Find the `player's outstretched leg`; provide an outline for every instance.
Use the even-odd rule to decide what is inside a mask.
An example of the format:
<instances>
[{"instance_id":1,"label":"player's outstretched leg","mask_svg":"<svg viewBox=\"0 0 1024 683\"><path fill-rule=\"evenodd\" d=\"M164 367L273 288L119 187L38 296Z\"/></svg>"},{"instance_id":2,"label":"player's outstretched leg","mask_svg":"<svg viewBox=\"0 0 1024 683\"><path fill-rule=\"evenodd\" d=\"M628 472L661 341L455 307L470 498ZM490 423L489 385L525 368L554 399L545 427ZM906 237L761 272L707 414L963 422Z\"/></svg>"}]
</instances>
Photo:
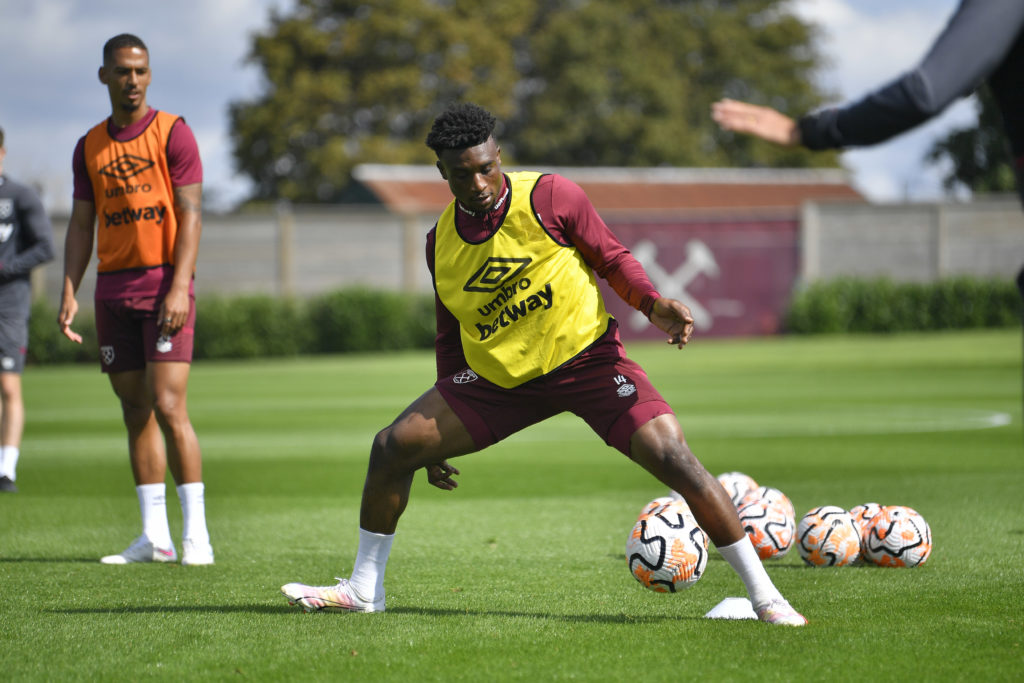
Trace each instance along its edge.
<instances>
[{"instance_id":1,"label":"player's outstretched leg","mask_svg":"<svg viewBox=\"0 0 1024 683\"><path fill-rule=\"evenodd\" d=\"M761 621L776 625L801 626L807 623L806 619L795 610L775 587L741 525L734 506L724 489L699 461L686 444L681 428L673 415L663 414L646 423L635 432L631 440L631 457L673 491L679 492L688 504L698 523L744 583L755 612Z\"/></svg>"},{"instance_id":2,"label":"player's outstretched leg","mask_svg":"<svg viewBox=\"0 0 1024 683\"><path fill-rule=\"evenodd\" d=\"M418 469L436 464L448 457L469 452L473 449L472 439L436 389L431 389L413 403L389 426L377 434L372 445L361 505L358 551L351 575L334 586L318 587L297 583L286 584L281 589L291 604L300 606L306 611L384 612L385 596L383 581L397 523L407 504L413 476Z\"/></svg>"}]
</instances>

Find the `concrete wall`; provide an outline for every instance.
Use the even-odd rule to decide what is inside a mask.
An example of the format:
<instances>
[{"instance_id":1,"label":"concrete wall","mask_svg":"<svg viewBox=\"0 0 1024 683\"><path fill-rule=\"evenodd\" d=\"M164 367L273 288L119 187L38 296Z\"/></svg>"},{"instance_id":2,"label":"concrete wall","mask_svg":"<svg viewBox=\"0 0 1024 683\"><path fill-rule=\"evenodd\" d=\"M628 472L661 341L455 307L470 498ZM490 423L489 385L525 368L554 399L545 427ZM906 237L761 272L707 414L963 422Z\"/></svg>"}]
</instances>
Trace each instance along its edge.
<instances>
[{"instance_id":1,"label":"concrete wall","mask_svg":"<svg viewBox=\"0 0 1024 683\"><path fill-rule=\"evenodd\" d=\"M307 297L349 286L362 286L377 289L429 292L433 288L424 261L424 236L433 225L434 217L410 217L394 215L379 207L281 207L226 215L205 215L196 278L196 294L236 295L261 294ZM63 246L68 217L56 215L53 220L57 259L34 272L34 293L56 304L59 300L63 268ZM95 261L94 257L81 285L78 297L80 306L91 308L95 279Z\"/></svg>"},{"instance_id":2,"label":"concrete wall","mask_svg":"<svg viewBox=\"0 0 1024 683\"><path fill-rule=\"evenodd\" d=\"M1024 263L1024 215L1016 198L973 201L967 204L805 204L801 217L801 278L805 281L843 276L888 277L894 280L925 282L958 275L970 275L1014 278Z\"/></svg>"}]
</instances>

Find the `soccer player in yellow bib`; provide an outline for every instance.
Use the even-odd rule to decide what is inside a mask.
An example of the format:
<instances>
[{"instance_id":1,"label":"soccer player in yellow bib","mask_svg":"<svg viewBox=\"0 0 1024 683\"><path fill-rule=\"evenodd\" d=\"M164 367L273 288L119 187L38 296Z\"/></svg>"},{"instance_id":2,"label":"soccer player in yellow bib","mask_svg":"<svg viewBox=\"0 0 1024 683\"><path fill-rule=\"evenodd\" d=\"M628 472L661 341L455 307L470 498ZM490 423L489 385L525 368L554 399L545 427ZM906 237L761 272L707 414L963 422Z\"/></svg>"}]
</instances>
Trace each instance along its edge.
<instances>
[{"instance_id":1,"label":"soccer player in yellow bib","mask_svg":"<svg viewBox=\"0 0 1024 683\"><path fill-rule=\"evenodd\" d=\"M499 147L493 135L495 117L477 105L461 104L450 107L435 120L425 143L437 153L437 167L455 197L427 236L427 259L435 284L437 382L374 438L362 497L358 551L351 576L332 586L284 585L281 592L304 610L375 612L385 610L384 573L398 521L407 504L414 472L425 468L430 483L444 490L455 490L458 471L447 459L478 451L528 426L567 410L580 416L606 441L653 474L660 482L683 495L703 529L744 582L757 616L767 623L798 626L806 623L774 586L740 524L730 498L690 450L671 408L653 387L641 367L626 357L615 320L606 312L595 278L603 277L623 299L642 312L680 348L689 342L694 327L690 311L682 302L660 296L637 261L605 225L579 186L554 174L502 173Z\"/></svg>"}]
</instances>

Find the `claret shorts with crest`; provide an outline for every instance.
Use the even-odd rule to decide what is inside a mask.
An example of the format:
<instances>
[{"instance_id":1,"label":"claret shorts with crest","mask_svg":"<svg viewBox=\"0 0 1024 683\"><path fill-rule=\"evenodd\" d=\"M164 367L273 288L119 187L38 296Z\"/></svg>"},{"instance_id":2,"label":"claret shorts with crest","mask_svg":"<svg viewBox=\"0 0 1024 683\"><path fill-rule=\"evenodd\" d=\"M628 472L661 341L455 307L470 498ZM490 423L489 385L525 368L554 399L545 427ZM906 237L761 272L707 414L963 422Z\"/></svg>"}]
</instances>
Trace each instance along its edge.
<instances>
[{"instance_id":1,"label":"claret shorts with crest","mask_svg":"<svg viewBox=\"0 0 1024 683\"><path fill-rule=\"evenodd\" d=\"M653 386L642 368L627 357L616 335L606 335L585 352L547 374L510 389L500 387L467 368L437 381L435 387L466 427L478 449L483 449L529 426L565 411L578 415L609 445L629 456L631 437L643 424L660 415L674 412Z\"/></svg>"}]
</instances>

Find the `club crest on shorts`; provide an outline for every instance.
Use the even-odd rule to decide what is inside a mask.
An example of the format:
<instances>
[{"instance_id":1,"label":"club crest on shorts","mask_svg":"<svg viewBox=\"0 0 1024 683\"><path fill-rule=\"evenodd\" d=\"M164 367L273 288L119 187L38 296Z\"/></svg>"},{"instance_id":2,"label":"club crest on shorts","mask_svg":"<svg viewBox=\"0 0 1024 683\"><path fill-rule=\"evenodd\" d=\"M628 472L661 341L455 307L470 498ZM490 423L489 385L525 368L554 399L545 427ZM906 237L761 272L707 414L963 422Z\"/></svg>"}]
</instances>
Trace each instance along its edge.
<instances>
[{"instance_id":1,"label":"club crest on shorts","mask_svg":"<svg viewBox=\"0 0 1024 683\"><path fill-rule=\"evenodd\" d=\"M10 198L0 199L0 219L8 219L14 215L14 200Z\"/></svg>"},{"instance_id":2,"label":"club crest on shorts","mask_svg":"<svg viewBox=\"0 0 1024 683\"><path fill-rule=\"evenodd\" d=\"M620 398L625 398L631 396L637 391L635 385L622 375L617 375L613 380L617 386L616 392Z\"/></svg>"},{"instance_id":3,"label":"club crest on shorts","mask_svg":"<svg viewBox=\"0 0 1024 683\"><path fill-rule=\"evenodd\" d=\"M101 357L104 364L109 366L114 362L115 354L113 346L101 346L100 349L101 353Z\"/></svg>"},{"instance_id":4,"label":"club crest on shorts","mask_svg":"<svg viewBox=\"0 0 1024 683\"><path fill-rule=\"evenodd\" d=\"M457 373L453 377L453 382L456 384L462 384L474 381L478 379L478 375L470 369L466 369Z\"/></svg>"}]
</instances>

